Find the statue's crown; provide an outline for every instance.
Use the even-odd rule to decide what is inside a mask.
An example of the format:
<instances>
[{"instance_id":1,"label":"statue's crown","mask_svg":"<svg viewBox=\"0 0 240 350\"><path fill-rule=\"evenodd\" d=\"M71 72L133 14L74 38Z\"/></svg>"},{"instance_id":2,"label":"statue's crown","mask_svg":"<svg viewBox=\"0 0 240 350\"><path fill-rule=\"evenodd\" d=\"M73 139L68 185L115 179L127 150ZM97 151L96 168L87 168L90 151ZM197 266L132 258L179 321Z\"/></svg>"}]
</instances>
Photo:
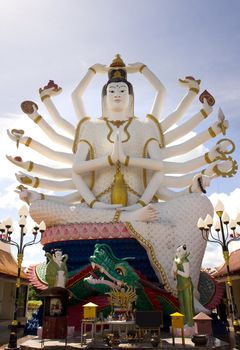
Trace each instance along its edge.
<instances>
[{"instance_id":1,"label":"statue's crown","mask_svg":"<svg viewBox=\"0 0 240 350\"><path fill-rule=\"evenodd\" d=\"M125 68L126 66L120 55L121 54L116 54L116 55L113 60L111 64L109 65L114 69L110 69L108 73L109 79L110 80L120 78L126 79L127 77L127 73Z\"/></svg>"},{"instance_id":2,"label":"statue's crown","mask_svg":"<svg viewBox=\"0 0 240 350\"><path fill-rule=\"evenodd\" d=\"M124 67L126 66L121 57L120 54L116 54L111 64L110 63L110 67L121 68L119 67Z\"/></svg>"}]
</instances>

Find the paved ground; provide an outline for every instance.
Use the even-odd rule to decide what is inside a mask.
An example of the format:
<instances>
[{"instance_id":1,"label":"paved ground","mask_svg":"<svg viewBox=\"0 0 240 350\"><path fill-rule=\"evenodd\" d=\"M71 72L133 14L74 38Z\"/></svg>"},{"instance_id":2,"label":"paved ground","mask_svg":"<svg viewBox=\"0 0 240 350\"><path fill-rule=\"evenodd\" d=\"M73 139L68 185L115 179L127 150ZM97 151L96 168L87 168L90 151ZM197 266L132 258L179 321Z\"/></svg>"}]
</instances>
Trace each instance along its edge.
<instances>
[{"instance_id":1,"label":"paved ground","mask_svg":"<svg viewBox=\"0 0 240 350\"><path fill-rule=\"evenodd\" d=\"M62 350L70 349L73 350L84 350L89 349L102 350L106 350L106 344L98 341L94 343L88 343L82 346L80 342L80 337L76 338L69 338L66 344L64 340L45 340L43 345L40 339L34 337L33 339L27 340L22 344L22 350L41 350L42 346L46 349L57 350L55 349ZM160 343L158 349L176 349L174 350L183 349L194 349L199 350L203 348L195 347L189 338L185 338L185 346L183 346L181 342L181 338L175 338L175 346L172 345L171 339L167 338L162 340L161 346ZM109 347L109 349L119 349L132 350L134 349L149 350L153 349L152 345L148 342L142 342L135 344L120 344L118 348L118 346ZM219 350L229 350L229 345L219 340L214 340L214 349ZM209 346L208 349L212 349L213 348Z\"/></svg>"},{"instance_id":2,"label":"paved ground","mask_svg":"<svg viewBox=\"0 0 240 350\"><path fill-rule=\"evenodd\" d=\"M18 346L23 344L23 349L41 349L42 343L41 345L41 340L34 336L23 336L23 330L20 330L18 334ZM3 350L7 346L9 338L9 330L7 326L0 326L0 349ZM63 340L60 341L56 340L45 340L44 345L45 347L54 349L59 348L65 348L65 341ZM68 339L68 346L72 349L81 349L80 341L80 337L78 338L74 338ZM186 344L185 348L190 348L194 349L194 345L189 338L186 340ZM135 349L137 348L141 349L142 348L151 348L150 344L140 344L134 347ZM181 343L181 339L176 337L176 344L175 349L182 348ZM167 343L171 344L171 339L164 339L163 341L164 349ZM221 344L217 341L216 346ZM96 346L91 348L101 348L95 345ZM231 348L227 346L227 350ZM127 349L127 343L125 347ZM133 346L129 346L132 348ZM86 348L86 346L83 347ZM226 349L226 347L223 348Z\"/></svg>"},{"instance_id":3,"label":"paved ground","mask_svg":"<svg viewBox=\"0 0 240 350\"><path fill-rule=\"evenodd\" d=\"M0 325L0 349L2 349L8 344L10 332L7 325ZM21 328L18 333L18 338L20 338L19 342L23 342L23 331ZM24 338L29 339L29 335L28 337L24 337Z\"/></svg>"},{"instance_id":4,"label":"paved ground","mask_svg":"<svg viewBox=\"0 0 240 350\"><path fill-rule=\"evenodd\" d=\"M0 350L4 349L4 347L6 347L8 343L9 337L10 332L7 325L9 323L7 322L0 324ZM35 338L37 337L31 336L23 336L23 329L20 329L18 333L18 345L20 345L24 343L32 344L33 344L37 345L35 348L38 348L38 343L40 341ZM75 343L75 347L77 343L80 343L80 339L73 338L70 342L70 340L69 338L69 342ZM235 349L235 347L229 345L228 349ZM189 343L190 340L188 341L185 342L189 345ZM31 340L34 339L34 342L32 343ZM180 339L179 341L176 342L180 342ZM194 345L192 344L191 343L192 346L191 347ZM226 340L228 339L223 339ZM45 346L47 345L46 343Z\"/></svg>"}]
</instances>

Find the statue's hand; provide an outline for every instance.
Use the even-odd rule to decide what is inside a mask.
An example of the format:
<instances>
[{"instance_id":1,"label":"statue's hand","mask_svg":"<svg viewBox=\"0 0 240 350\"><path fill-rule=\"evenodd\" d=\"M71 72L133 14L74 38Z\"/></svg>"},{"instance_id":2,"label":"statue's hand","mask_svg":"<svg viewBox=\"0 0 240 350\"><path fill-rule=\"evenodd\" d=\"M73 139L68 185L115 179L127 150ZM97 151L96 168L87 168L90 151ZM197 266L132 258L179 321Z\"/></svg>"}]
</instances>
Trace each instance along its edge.
<instances>
[{"instance_id":1,"label":"statue's hand","mask_svg":"<svg viewBox=\"0 0 240 350\"><path fill-rule=\"evenodd\" d=\"M207 114L208 115L212 112L213 108L209 105L206 98L204 98L203 101L204 101L202 105L204 110Z\"/></svg>"},{"instance_id":2,"label":"statue's hand","mask_svg":"<svg viewBox=\"0 0 240 350\"><path fill-rule=\"evenodd\" d=\"M231 177L235 175L237 171L238 167L237 162L230 157L229 157L225 159L227 160L219 160L210 165L206 170L205 173L209 173L214 177L220 176L225 177Z\"/></svg>"},{"instance_id":3,"label":"statue's hand","mask_svg":"<svg viewBox=\"0 0 240 350\"><path fill-rule=\"evenodd\" d=\"M27 141L28 137L24 136L23 137L24 132L23 130L13 129L10 131L8 128L7 132L8 136L12 141L16 142L17 146L18 149L19 142L20 143L24 144Z\"/></svg>"},{"instance_id":4,"label":"statue's hand","mask_svg":"<svg viewBox=\"0 0 240 350\"><path fill-rule=\"evenodd\" d=\"M216 135L220 133L222 133L224 136L226 133L227 128L228 130L229 124L228 120L225 120L225 117L221 118L218 117L218 121L216 122L212 125L212 129Z\"/></svg>"},{"instance_id":5,"label":"statue's hand","mask_svg":"<svg viewBox=\"0 0 240 350\"><path fill-rule=\"evenodd\" d=\"M218 118L219 122L218 127L224 136L226 134L226 130L227 130L229 126L229 122L225 119L225 116L221 108L219 108L218 114Z\"/></svg>"},{"instance_id":6,"label":"statue's hand","mask_svg":"<svg viewBox=\"0 0 240 350\"><path fill-rule=\"evenodd\" d=\"M121 134L116 135L118 136L118 151L119 161L123 164L124 164L126 159L126 155L124 151L121 137Z\"/></svg>"},{"instance_id":7,"label":"statue's hand","mask_svg":"<svg viewBox=\"0 0 240 350\"><path fill-rule=\"evenodd\" d=\"M146 66L142 63L138 62L130 64L126 67L127 73L135 73L140 72L143 67Z\"/></svg>"},{"instance_id":8,"label":"statue's hand","mask_svg":"<svg viewBox=\"0 0 240 350\"><path fill-rule=\"evenodd\" d=\"M98 201L94 203L93 208L100 209L113 209L111 210L115 209L120 208L123 206L120 204L110 204Z\"/></svg>"},{"instance_id":9,"label":"statue's hand","mask_svg":"<svg viewBox=\"0 0 240 350\"><path fill-rule=\"evenodd\" d=\"M180 86L185 87L189 89L195 89L199 90L199 88L201 81L199 80L197 80L192 77L187 77L183 79L179 79L179 82Z\"/></svg>"},{"instance_id":10,"label":"statue's hand","mask_svg":"<svg viewBox=\"0 0 240 350\"><path fill-rule=\"evenodd\" d=\"M30 161L22 161L21 157L16 157L14 158L11 156L6 155L6 157L9 161L18 166L24 169L28 169L30 165Z\"/></svg>"},{"instance_id":11,"label":"statue's hand","mask_svg":"<svg viewBox=\"0 0 240 350\"><path fill-rule=\"evenodd\" d=\"M119 148L118 133L116 133L114 137L113 149L111 154L111 158L114 164L115 163L119 160Z\"/></svg>"},{"instance_id":12,"label":"statue's hand","mask_svg":"<svg viewBox=\"0 0 240 350\"><path fill-rule=\"evenodd\" d=\"M15 192L19 194L20 199L24 201L28 204L30 204L35 201L41 199L41 194L38 193L38 192L26 189L22 190L15 190Z\"/></svg>"},{"instance_id":13,"label":"statue's hand","mask_svg":"<svg viewBox=\"0 0 240 350\"><path fill-rule=\"evenodd\" d=\"M36 118L37 117L41 115L38 113L38 108L35 103L33 105L32 103L31 109L31 113L24 112L30 117L31 120L32 118L33 122Z\"/></svg>"},{"instance_id":14,"label":"statue's hand","mask_svg":"<svg viewBox=\"0 0 240 350\"><path fill-rule=\"evenodd\" d=\"M62 88L55 84L53 80L50 80L47 85L42 88L39 89L39 92L41 100L44 101L45 98L58 95L59 94L62 92Z\"/></svg>"},{"instance_id":15,"label":"statue's hand","mask_svg":"<svg viewBox=\"0 0 240 350\"><path fill-rule=\"evenodd\" d=\"M228 154L232 151L229 151L229 148L232 147L232 144L230 140L226 139L227 140L223 139L222 138L222 142L217 143L209 152L209 157L211 161L216 161L214 160L225 158L225 154Z\"/></svg>"},{"instance_id":16,"label":"statue's hand","mask_svg":"<svg viewBox=\"0 0 240 350\"><path fill-rule=\"evenodd\" d=\"M108 73L109 67L108 67L105 65L97 63L98 64L93 64L95 65L91 66L92 70L96 72L97 73L103 74Z\"/></svg>"},{"instance_id":17,"label":"statue's hand","mask_svg":"<svg viewBox=\"0 0 240 350\"><path fill-rule=\"evenodd\" d=\"M33 185L36 183L37 178L26 174L20 171L20 172L15 174L16 177L19 182L25 185L33 186L34 187L38 187Z\"/></svg>"}]
</instances>

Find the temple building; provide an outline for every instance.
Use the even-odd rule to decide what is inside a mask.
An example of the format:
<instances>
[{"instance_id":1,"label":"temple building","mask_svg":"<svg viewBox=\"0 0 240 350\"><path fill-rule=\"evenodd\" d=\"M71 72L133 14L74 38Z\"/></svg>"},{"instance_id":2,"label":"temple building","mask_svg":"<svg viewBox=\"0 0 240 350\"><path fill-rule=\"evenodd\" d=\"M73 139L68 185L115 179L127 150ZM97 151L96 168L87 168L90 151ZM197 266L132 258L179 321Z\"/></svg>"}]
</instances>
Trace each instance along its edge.
<instances>
[{"instance_id":1,"label":"temple building","mask_svg":"<svg viewBox=\"0 0 240 350\"><path fill-rule=\"evenodd\" d=\"M237 317L240 317L240 296L239 292L240 288L240 249L234 251L230 254L229 263L230 270L232 282L233 291L234 299L236 305L237 313ZM227 270L225 262L221 267L217 268L217 271L211 275L216 279L216 280L224 286L226 286L225 285L227 281Z\"/></svg>"},{"instance_id":2,"label":"temple building","mask_svg":"<svg viewBox=\"0 0 240 350\"><path fill-rule=\"evenodd\" d=\"M14 311L15 296L16 284L17 271L18 271L17 263L12 254L9 245L0 242L0 322L7 320L12 320ZM22 271L21 274L20 300L19 301L18 318L20 319L24 318L26 314L28 283L27 275Z\"/></svg>"}]
</instances>

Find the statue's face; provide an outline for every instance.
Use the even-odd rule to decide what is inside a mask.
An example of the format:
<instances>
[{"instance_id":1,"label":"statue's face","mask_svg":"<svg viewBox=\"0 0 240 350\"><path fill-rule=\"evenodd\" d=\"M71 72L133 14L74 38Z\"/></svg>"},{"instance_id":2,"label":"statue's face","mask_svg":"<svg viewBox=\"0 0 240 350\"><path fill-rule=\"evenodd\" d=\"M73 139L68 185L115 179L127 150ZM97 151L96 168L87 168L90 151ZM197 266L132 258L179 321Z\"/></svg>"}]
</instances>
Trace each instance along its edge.
<instances>
[{"instance_id":1,"label":"statue's face","mask_svg":"<svg viewBox=\"0 0 240 350\"><path fill-rule=\"evenodd\" d=\"M124 82L113 82L115 83L110 83L107 87L106 104L108 109L114 111L119 112L127 109L128 108L130 99L128 98L130 97L128 87Z\"/></svg>"},{"instance_id":2,"label":"statue's face","mask_svg":"<svg viewBox=\"0 0 240 350\"><path fill-rule=\"evenodd\" d=\"M55 254L56 259L57 259L61 260L62 256L62 252L60 251L56 251Z\"/></svg>"},{"instance_id":3,"label":"statue's face","mask_svg":"<svg viewBox=\"0 0 240 350\"><path fill-rule=\"evenodd\" d=\"M176 251L176 256L180 258L183 258L187 253L186 246L184 245L182 245L178 247Z\"/></svg>"}]
</instances>

